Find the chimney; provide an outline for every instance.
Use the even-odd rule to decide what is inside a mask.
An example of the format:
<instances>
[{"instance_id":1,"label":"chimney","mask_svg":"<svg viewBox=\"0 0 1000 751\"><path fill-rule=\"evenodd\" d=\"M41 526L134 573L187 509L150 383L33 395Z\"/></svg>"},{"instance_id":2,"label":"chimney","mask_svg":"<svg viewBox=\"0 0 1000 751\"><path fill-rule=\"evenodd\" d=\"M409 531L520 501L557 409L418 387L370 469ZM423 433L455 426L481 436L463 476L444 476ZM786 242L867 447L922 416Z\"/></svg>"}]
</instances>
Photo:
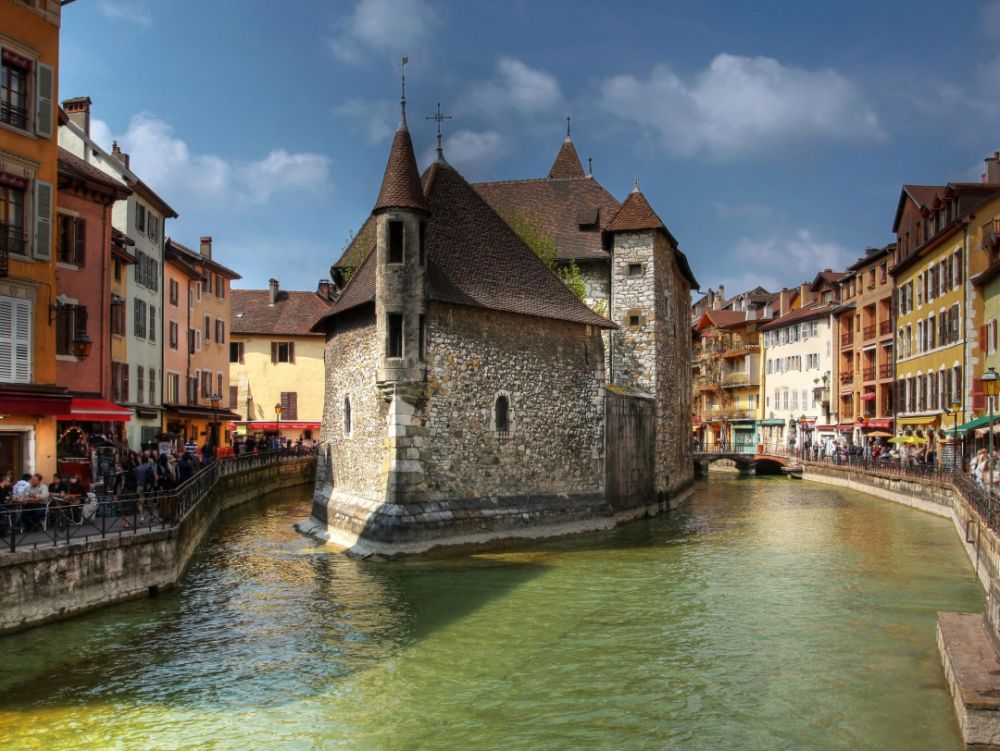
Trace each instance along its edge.
<instances>
[{"instance_id":1,"label":"chimney","mask_svg":"<svg viewBox=\"0 0 1000 751\"><path fill-rule=\"evenodd\" d=\"M804 282L799 285L799 303L800 307L803 307L812 301L810 288L811 284Z\"/></svg>"},{"instance_id":2,"label":"chimney","mask_svg":"<svg viewBox=\"0 0 1000 751\"><path fill-rule=\"evenodd\" d=\"M332 300L332 288L330 280L326 279L321 279L318 284L317 294L326 300Z\"/></svg>"},{"instance_id":3,"label":"chimney","mask_svg":"<svg viewBox=\"0 0 1000 751\"><path fill-rule=\"evenodd\" d=\"M212 259L212 236L202 236L200 239L200 252L201 256L207 259Z\"/></svg>"},{"instance_id":4,"label":"chimney","mask_svg":"<svg viewBox=\"0 0 1000 751\"><path fill-rule=\"evenodd\" d=\"M92 102L88 96L66 99L62 104L64 110L71 121L83 130L86 135L90 136L90 109Z\"/></svg>"},{"instance_id":5,"label":"chimney","mask_svg":"<svg viewBox=\"0 0 1000 751\"><path fill-rule=\"evenodd\" d=\"M725 290L724 285L720 284L718 288L718 294L720 305L725 301Z\"/></svg>"},{"instance_id":6,"label":"chimney","mask_svg":"<svg viewBox=\"0 0 1000 751\"><path fill-rule=\"evenodd\" d=\"M279 283L277 279L271 278L269 281L269 305L274 305L277 300L279 292Z\"/></svg>"},{"instance_id":7,"label":"chimney","mask_svg":"<svg viewBox=\"0 0 1000 751\"><path fill-rule=\"evenodd\" d=\"M990 184L996 184L1000 183L1000 151L995 151L992 156L985 159L986 165L986 171L983 177L984 182Z\"/></svg>"},{"instance_id":8,"label":"chimney","mask_svg":"<svg viewBox=\"0 0 1000 751\"><path fill-rule=\"evenodd\" d=\"M128 169L129 167L129 155L121 151L117 141L113 141L112 148L112 155Z\"/></svg>"},{"instance_id":9,"label":"chimney","mask_svg":"<svg viewBox=\"0 0 1000 751\"><path fill-rule=\"evenodd\" d=\"M791 299L792 291L786 288L781 290L779 294L779 303L777 316L782 317L790 311Z\"/></svg>"}]
</instances>

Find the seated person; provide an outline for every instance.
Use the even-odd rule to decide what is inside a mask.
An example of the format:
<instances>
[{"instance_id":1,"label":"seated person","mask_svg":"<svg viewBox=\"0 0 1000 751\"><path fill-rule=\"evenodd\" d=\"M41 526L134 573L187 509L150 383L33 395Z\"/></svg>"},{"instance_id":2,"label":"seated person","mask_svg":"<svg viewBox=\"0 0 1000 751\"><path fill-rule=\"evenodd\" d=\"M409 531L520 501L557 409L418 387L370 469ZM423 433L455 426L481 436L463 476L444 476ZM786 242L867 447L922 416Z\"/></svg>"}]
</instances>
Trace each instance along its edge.
<instances>
[{"instance_id":1,"label":"seated person","mask_svg":"<svg viewBox=\"0 0 1000 751\"><path fill-rule=\"evenodd\" d=\"M65 493L68 488L68 484L61 474L57 473L53 475L53 481L48 485L49 495L61 495Z\"/></svg>"},{"instance_id":2,"label":"seated person","mask_svg":"<svg viewBox=\"0 0 1000 751\"><path fill-rule=\"evenodd\" d=\"M29 531L36 529L41 530L44 526L49 498L49 492L47 487L43 482L42 474L36 474L31 476L28 487L22 495L22 516L25 525Z\"/></svg>"}]
</instances>

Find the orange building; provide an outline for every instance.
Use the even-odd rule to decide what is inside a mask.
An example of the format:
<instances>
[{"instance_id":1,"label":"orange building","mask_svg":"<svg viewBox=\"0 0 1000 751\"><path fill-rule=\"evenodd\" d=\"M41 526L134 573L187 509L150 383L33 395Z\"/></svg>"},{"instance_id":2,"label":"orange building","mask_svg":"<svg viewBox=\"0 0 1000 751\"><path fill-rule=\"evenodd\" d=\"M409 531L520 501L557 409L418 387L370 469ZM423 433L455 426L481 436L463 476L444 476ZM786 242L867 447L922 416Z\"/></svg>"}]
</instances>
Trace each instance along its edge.
<instances>
[{"instance_id":1,"label":"orange building","mask_svg":"<svg viewBox=\"0 0 1000 751\"><path fill-rule=\"evenodd\" d=\"M0 31L0 237L0 472L40 472L49 476L56 468L56 416L71 411L71 400L64 388L58 388L55 349L56 322L65 309L58 298L54 259L57 161L59 34L61 7L59 0L4 0L0 5L3 21Z\"/></svg>"},{"instance_id":2,"label":"orange building","mask_svg":"<svg viewBox=\"0 0 1000 751\"><path fill-rule=\"evenodd\" d=\"M229 443L228 430L218 427L240 417L229 409L229 324L231 313L231 281L242 277L212 259L212 237L202 237L198 252L168 238L165 251L164 352L164 429L177 444L188 443L222 445Z\"/></svg>"}]
</instances>

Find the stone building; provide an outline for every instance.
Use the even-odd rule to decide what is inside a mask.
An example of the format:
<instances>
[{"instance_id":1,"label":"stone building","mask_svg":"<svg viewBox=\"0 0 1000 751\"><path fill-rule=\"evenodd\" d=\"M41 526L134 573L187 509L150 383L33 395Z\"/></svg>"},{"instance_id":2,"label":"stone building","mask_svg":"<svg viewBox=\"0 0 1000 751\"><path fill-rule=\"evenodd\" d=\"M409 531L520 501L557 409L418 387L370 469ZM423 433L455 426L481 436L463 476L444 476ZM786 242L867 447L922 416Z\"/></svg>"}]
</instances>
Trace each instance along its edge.
<instances>
[{"instance_id":1,"label":"stone building","mask_svg":"<svg viewBox=\"0 0 1000 751\"><path fill-rule=\"evenodd\" d=\"M555 227L557 255L591 254L587 300L612 320L589 308L549 269L508 222L535 203L525 191L501 213L482 186L471 186L445 159L439 144L437 160L419 177L403 110L373 214L332 270L340 297L315 327L326 334L326 391L320 464L311 521L302 527L356 552L415 553L432 547L597 528L678 500L692 476L688 419L690 412L690 291L695 282L673 238L637 187L621 205L583 173L570 142L565 143L548 179L524 182L549 196L545 222L528 218L547 233ZM620 492L625 456L643 468L639 495Z\"/></svg>"}]
</instances>

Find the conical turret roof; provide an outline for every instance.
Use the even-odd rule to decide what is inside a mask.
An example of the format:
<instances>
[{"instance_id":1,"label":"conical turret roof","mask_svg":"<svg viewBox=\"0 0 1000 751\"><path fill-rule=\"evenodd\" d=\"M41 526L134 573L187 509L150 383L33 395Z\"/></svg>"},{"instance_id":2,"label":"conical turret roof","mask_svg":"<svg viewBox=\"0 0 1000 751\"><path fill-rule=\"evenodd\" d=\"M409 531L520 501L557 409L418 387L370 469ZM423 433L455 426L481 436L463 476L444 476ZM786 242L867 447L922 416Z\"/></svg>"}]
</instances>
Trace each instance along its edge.
<instances>
[{"instance_id":1,"label":"conical turret roof","mask_svg":"<svg viewBox=\"0 0 1000 751\"><path fill-rule=\"evenodd\" d=\"M373 212L393 208L415 209L427 211L428 207L422 188L410 135L406 124L405 113L394 136L377 201L374 207Z\"/></svg>"},{"instance_id":2,"label":"conical turret roof","mask_svg":"<svg viewBox=\"0 0 1000 751\"><path fill-rule=\"evenodd\" d=\"M548 175L549 179L559 179L582 178L586 177L577 152L570 137L567 136L562 145L555 159Z\"/></svg>"},{"instance_id":3,"label":"conical turret roof","mask_svg":"<svg viewBox=\"0 0 1000 751\"><path fill-rule=\"evenodd\" d=\"M652 208L641 191L637 187L629 195L612 219L607 228L611 231L634 231L660 229L666 230L665 225Z\"/></svg>"}]
</instances>

